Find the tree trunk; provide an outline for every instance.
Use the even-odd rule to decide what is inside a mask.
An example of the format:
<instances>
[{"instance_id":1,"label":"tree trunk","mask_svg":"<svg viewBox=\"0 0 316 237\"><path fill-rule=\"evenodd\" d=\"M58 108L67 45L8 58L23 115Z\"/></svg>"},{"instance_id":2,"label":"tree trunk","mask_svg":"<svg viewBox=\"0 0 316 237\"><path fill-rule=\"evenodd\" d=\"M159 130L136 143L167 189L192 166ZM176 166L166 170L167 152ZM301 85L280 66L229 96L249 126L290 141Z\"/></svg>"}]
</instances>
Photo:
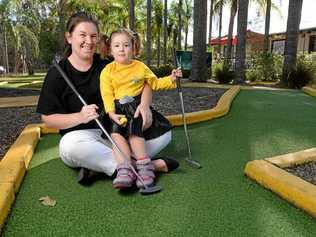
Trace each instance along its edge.
<instances>
[{"instance_id":1,"label":"tree trunk","mask_svg":"<svg viewBox=\"0 0 316 237\"><path fill-rule=\"evenodd\" d=\"M264 53L268 53L269 47L269 37L270 25L270 21L271 5L271 0L266 0L267 2L266 9L265 26L264 44L263 50L264 48Z\"/></svg>"},{"instance_id":2,"label":"tree trunk","mask_svg":"<svg viewBox=\"0 0 316 237\"><path fill-rule=\"evenodd\" d=\"M160 67L160 55L161 53L160 40L161 29L162 28L158 27L157 38L157 67Z\"/></svg>"},{"instance_id":3,"label":"tree trunk","mask_svg":"<svg viewBox=\"0 0 316 237\"><path fill-rule=\"evenodd\" d=\"M135 31L135 0L129 0L129 26L132 31Z\"/></svg>"},{"instance_id":4,"label":"tree trunk","mask_svg":"<svg viewBox=\"0 0 316 237\"><path fill-rule=\"evenodd\" d=\"M213 10L214 0L211 0L210 2L209 17L209 28L208 43L210 44L212 36L212 28L213 14Z\"/></svg>"},{"instance_id":5,"label":"tree trunk","mask_svg":"<svg viewBox=\"0 0 316 237\"><path fill-rule=\"evenodd\" d=\"M218 38L220 41L222 34L221 36L222 28L222 20L223 6L223 2L220 3L219 16L219 27L218 34ZM220 58L221 58L221 45L218 45L217 50L218 53Z\"/></svg>"},{"instance_id":6,"label":"tree trunk","mask_svg":"<svg viewBox=\"0 0 316 237\"><path fill-rule=\"evenodd\" d=\"M187 24L185 28L185 46L184 50L187 51L187 45L188 37L189 25Z\"/></svg>"},{"instance_id":7,"label":"tree trunk","mask_svg":"<svg viewBox=\"0 0 316 237\"><path fill-rule=\"evenodd\" d=\"M207 81L206 52L206 42L207 36L206 32L207 28L207 2L204 0L194 0L194 14L193 12L194 18L193 46L192 59L192 64L191 79L194 81Z\"/></svg>"},{"instance_id":8,"label":"tree trunk","mask_svg":"<svg viewBox=\"0 0 316 237\"><path fill-rule=\"evenodd\" d=\"M248 8L249 0L239 0L238 13L237 37L236 61L236 75L237 77L234 82L236 84L243 84L245 81L245 70L246 48L247 28Z\"/></svg>"},{"instance_id":9,"label":"tree trunk","mask_svg":"<svg viewBox=\"0 0 316 237\"><path fill-rule=\"evenodd\" d=\"M225 54L225 58L224 65L226 66L230 66L231 64L232 46L233 31L234 23L235 18L237 10L237 0L232 0L231 5L230 17L228 33L228 37L227 42L228 42L227 47Z\"/></svg>"},{"instance_id":10,"label":"tree trunk","mask_svg":"<svg viewBox=\"0 0 316 237\"><path fill-rule=\"evenodd\" d=\"M66 30L65 25L66 25L66 21L65 16L63 11L63 7L65 3L65 0L60 0L57 2L57 6L58 24L58 39L59 37L57 48L58 54L62 55L63 54L64 46L64 35Z\"/></svg>"},{"instance_id":11,"label":"tree trunk","mask_svg":"<svg viewBox=\"0 0 316 237\"><path fill-rule=\"evenodd\" d=\"M152 52L151 49L151 35L152 33L151 29L152 13L152 7L151 0L147 0L147 18L146 41L146 60L147 66L150 66L151 62L151 56Z\"/></svg>"},{"instance_id":12,"label":"tree trunk","mask_svg":"<svg viewBox=\"0 0 316 237\"><path fill-rule=\"evenodd\" d=\"M4 30L4 37L5 53L5 57L6 69L6 73L9 73L9 64L8 53L7 40L6 33L6 29L5 25L3 26Z\"/></svg>"},{"instance_id":13,"label":"tree trunk","mask_svg":"<svg viewBox=\"0 0 316 237\"><path fill-rule=\"evenodd\" d=\"M165 66L167 63L167 44L168 34L167 27L168 29L167 22L168 7L167 4L168 6L168 1L166 0L164 0L164 22L163 20L164 28L163 30L164 34L163 51L163 62Z\"/></svg>"},{"instance_id":14,"label":"tree trunk","mask_svg":"<svg viewBox=\"0 0 316 237\"><path fill-rule=\"evenodd\" d=\"M290 0L289 2L288 15L287 26L285 45L284 58L283 69L283 73L281 83L282 85L287 87L289 86L288 77L291 72L296 67L297 55L297 49L299 30L299 26L301 18L301 15L303 0Z\"/></svg>"},{"instance_id":15,"label":"tree trunk","mask_svg":"<svg viewBox=\"0 0 316 237\"><path fill-rule=\"evenodd\" d=\"M177 49L180 50L181 50L181 40L182 36L181 38L182 24L182 9L183 1L181 0L179 0L178 11L178 31L177 36L178 34L177 40L178 38L177 45Z\"/></svg>"}]
</instances>

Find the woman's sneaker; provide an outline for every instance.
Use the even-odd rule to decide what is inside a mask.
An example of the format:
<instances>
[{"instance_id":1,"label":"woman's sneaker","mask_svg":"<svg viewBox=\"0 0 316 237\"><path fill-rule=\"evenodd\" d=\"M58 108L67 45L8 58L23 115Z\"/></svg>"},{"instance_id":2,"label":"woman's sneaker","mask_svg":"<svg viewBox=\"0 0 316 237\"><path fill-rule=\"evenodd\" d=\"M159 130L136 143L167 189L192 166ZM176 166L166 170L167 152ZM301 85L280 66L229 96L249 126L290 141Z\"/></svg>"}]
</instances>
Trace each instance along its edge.
<instances>
[{"instance_id":1,"label":"woman's sneaker","mask_svg":"<svg viewBox=\"0 0 316 237\"><path fill-rule=\"evenodd\" d=\"M142 181L138 179L136 180L136 184L138 188L144 188L144 184L147 186L152 186L154 183L155 176L154 173L154 166L152 163L150 158L147 157L143 159L138 159L136 162L136 166L139 176L143 179L143 183Z\"/></svg>"},{"instance_id":2,"label":"woman's sneaker","mask_svg":"<svg viewBox=\"0 0 316 237\"><path fill-rule=\"evenodd\" d=\"M124 189L132 187L134 185L136 178L136 176L132 171L130 167L130 164L125 162L126 163L119 164L117 168L117 175L115 179L113 181L113 187L119 189Z\"/></svg>"}]
</instances>

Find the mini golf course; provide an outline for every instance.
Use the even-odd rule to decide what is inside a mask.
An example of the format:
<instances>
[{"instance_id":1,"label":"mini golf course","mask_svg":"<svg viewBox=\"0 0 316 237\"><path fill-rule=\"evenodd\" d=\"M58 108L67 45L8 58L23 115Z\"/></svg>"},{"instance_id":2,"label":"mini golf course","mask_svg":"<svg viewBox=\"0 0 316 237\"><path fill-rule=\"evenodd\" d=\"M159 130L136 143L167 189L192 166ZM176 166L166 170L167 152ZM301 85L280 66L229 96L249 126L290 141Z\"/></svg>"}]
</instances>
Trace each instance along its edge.
<instances>
[{"instance_id":1,"label":"mini golf course","mask_svg":"<svg viewBox=\"0 0 316 237\"><path fill-rule=\"evenodd\" d=\"M163 192L149 196L143 196L136 192L122 194L112 188L112 181L106 177L102 177L91 186L83 187L76 183L77 171L66 167L58 157L58 145L59 135L54 134L43 136L38 145L3 231L2 236L288 236L315 236L316 230L315 219L256 183L244 176L243 171L247 162L315 147L316 141L316 99L298 91L278 91L242 90L235 99L229 113L225 116L215 120L197 123L189 126L193 158L201 162L203 168L198 170L190 167L185 163L183 157L187 155L183 127L175 127L172 142L162 154L174 156L181 164L181 168L171 173L161 175L156 182L163 187ZM58 202L54 207L43 206L38 199L47 195Z\"/></svg>"}]
</instances>

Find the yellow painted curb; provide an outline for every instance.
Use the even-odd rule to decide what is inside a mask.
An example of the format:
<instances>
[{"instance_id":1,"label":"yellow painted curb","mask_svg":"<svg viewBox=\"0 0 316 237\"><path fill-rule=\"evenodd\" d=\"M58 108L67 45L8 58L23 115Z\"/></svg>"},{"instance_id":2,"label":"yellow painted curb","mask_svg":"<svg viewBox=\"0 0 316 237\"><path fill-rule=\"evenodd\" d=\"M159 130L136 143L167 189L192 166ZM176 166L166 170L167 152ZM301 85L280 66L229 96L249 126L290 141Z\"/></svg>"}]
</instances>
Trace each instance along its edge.
<instances>
[{"instance_id":1,"label":"yellow painted curb","mask_svg":"<svg viewBox=\"0 0 316 237\"><path fill-rule=\"evenodd\" d=\"M302 88L303 92L304 92L312 96L316 97L316 89L309 87L304 87Z\"/></svg>"},{"instance_id":2,"label":"yellow painted curb","mask_svg":"<svg viewBox=\"0 0 316 237\"><path fill-rule=\"evenodd\" d=\"M27 168L31 159L33 155L34 150L37 144L38 140L40 136L40 128L37 126L33 125L30 125L26 126L17 139L4 156L2 161L8 160L12 161L15 160L20 161L24 161L25 165L26 169Z\"/></svg>"},{"instance_id":3,"label":"yellow painted curb","mask_svg":"<svg viewBox=\"0 0 316 237\"><path fill-rule=\"evenodd\" d=\"M255 160L247 163L244 172L248 177L254 180L266 188L274 192L297 207L302 209L311 215L316 218L316 187L312 184L287 172L280 168L264 160Z\"/></svg>"},{"instance_id":4,"label":"yellow painted curb","mask_svg":"<svg viewBox=\"0 0 316 237\"><path fill-rule=\"evenodd\" d=\"M229 90L225 92L221 98L219 100L217 104L213 109L201 111L196 112L186 113L186 120L187 124L190 124L199 122L213 119L224 115L228 113L231 104L233 100L240 90L240 86L234 86L229 89ZM177 114L179 115L174 115L166 116L167 118L173 126L179 126L183 125L182 116L181 114Z\"/></svg>"},{"instance_id":5,"label":"yellow painted curb","mask_svg":"<svg viewBox=\"0 0 316 237\"><path fill-rule=\"evenodd\" d=\"M316 161L316 148L312 148L310 149L309 149L297 152L286 154L269 158L265 158L265 160L276 165L281 168L284 168L293 166L305 163L311 161Z\"/></svg>"},{"instance_id":6,"label":"yellow painted curb","mask_svg":"<svg viewBox=\"0 0 316 237\"><path fill-rule=\"evenodd\" d=\"M0 98L0 108L15 107L29 106L33 106L37 105L39 96L20 96L18 97L12 97Z\"/></svg>"},{"instance_id":7,"label":"yellow painted curb","mask_svg":"<svg viewBox=\"0 0 316 237\"><path fill-rule=\"evenodd\" d=\"M39 139L40 135L40 127L36 125L27 125L14 143L10 148L3 158L0 163L0 233L6 218L9 213L10 208L14 201L15 197L13 192L17 192L22 182L27 168L33 155L34 151Z\"/></svg>"},{"instance_id":8,"label":"yellow painted curb","mask_svg":"<svg viewBox=\"0 0 316 237\"><path fill-rule=\"evenodd\" d=\"M13 204L15 197L14 193L14 189L12 183L0 183L0 233L1 235L2 226L3 228L6 218L10 211L11 205Z\"/></svg>"},{"instance_id":9,"label":"yellow painted curb","mask_svg":"<svg viewBox=\"0 0 316 237\"><path fill-rule=\"evenodd\" d=\"M12 183L15 193L18 191L21 184L23 180L26 170L25 165L23 161L16 161L18 160L11 161L7 159L0 162L0 183Z\"/></svg>"}]
</instances>

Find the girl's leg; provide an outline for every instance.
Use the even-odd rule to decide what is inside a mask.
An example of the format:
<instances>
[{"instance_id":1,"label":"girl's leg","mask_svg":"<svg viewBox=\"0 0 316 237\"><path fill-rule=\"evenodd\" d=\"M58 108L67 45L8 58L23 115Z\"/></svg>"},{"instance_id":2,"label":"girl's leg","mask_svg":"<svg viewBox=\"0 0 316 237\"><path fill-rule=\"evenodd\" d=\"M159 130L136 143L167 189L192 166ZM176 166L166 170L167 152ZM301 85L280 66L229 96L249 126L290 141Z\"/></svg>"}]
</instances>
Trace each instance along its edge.
<instances>
[{"instance_id":1,"label":"girl's leg","mask_svg":"<svg viewBox=\"0 0 316 237\"><path fill-rule=\"evenodd\" d=\"M172 132L171 130L167 132L159 137L150 140L146 140L145 144L147 153L148 153L148 156L153 157L155 156L167 146L171 141L172 136ZM158 160L152 160L152 162L155 168L155 172L168 172L169 170L167 165L165 161L161 159L156 159ZM178 165L176 161L174 161L177 165Z\"/></svg>"},{"instance_id":2,"label":"girl's leg","mask_svg":"<svg viewBox=\"0 0 316 237\"><path fill-rule=\"evenodd\" d=\"M82 167L91 170L104 173L110 176L116 171L117 163L113 156L112 151L111 144L106 140L101 137L102 132L98 129L87 129L85 130L79 130L70 132L64 135L61 139L59 145L59 153L62 160L67 166L74 168Z\"/></svg>"},{"instance_id":3,"label":"girl's leg","mask_svg":"<svg viewBox=\"0 0 316 237\"><path fill-rule=\"evenodd\" d=\"M142 182L138 179L137 178L136 184L138 188L143 188L145 183L146 186L150 186L153 185L155 177L154 172L154 166L149 156L147 155L145 147L145 141L143 138L132 135L129 139L130 146L134 155L136 159L136 168L140 177L142 178L143 182Z\"/></svg>"},{"instance_id":4,"label":"girl's leg","mask_svg":"<svg viewBox=\"0 0 316 237\"><path fill-rule=\"evenodd\" d=\"M130 159L131 153L129 145L125 138L120 134L118 133L112 133L111 136L114 141L122 152ZM123 162L128 162L114 146L113 149L114 156L118 164L125 163Z\"/></svg>"},{"instance_id":5,"label":"girl's leg","mask_svg":"<svg viewBox=\"0 0 316 237\"><path fill-rule=\"evenodd\" d=\"M120 189L128 188L132 186L133 186L134 183L136 179L136 175L132 172L131 168L131 164L130 155L131 155L130 148L128 143L124 137L118 133L112 133L111 136L114 141L117 145L120 150L122 153L128 157L121 156L123 155L114 147L113 146L113 150L114 156L118 164L117 169L117 176L113 181L113 187Z\"/></svg>"}]
</instances>

